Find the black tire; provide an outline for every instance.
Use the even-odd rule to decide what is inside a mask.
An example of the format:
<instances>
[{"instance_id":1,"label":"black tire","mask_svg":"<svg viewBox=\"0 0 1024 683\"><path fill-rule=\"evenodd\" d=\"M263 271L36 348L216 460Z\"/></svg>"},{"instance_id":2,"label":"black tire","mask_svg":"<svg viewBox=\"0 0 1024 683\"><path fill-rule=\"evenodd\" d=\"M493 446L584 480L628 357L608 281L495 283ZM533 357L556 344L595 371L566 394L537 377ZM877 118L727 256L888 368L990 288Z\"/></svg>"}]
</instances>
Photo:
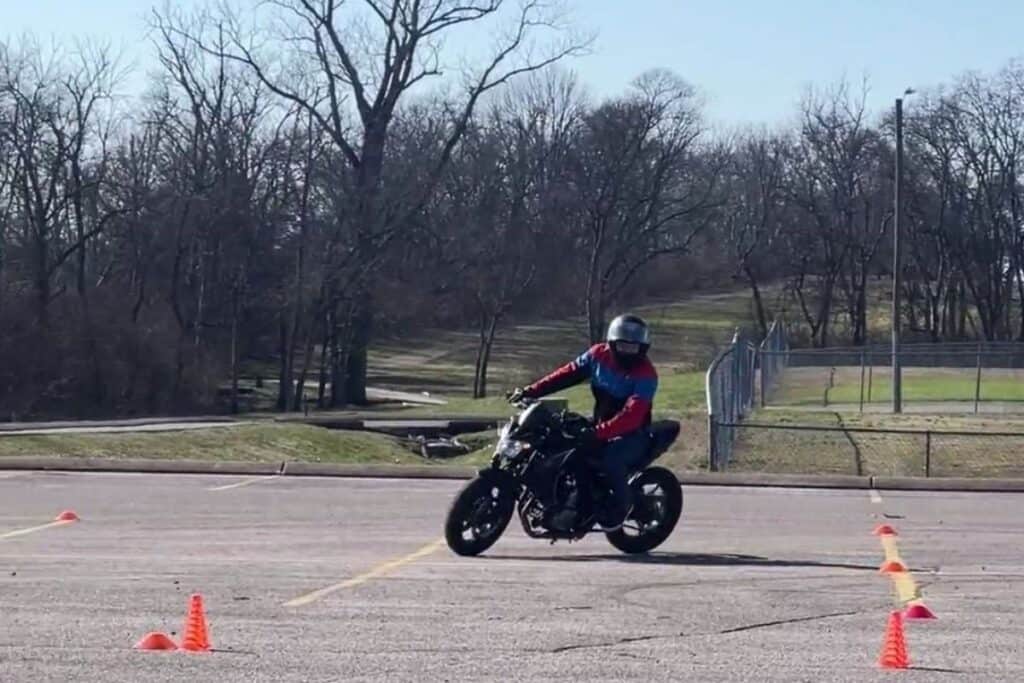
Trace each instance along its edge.
<instances>
[{"instance_id":1,"label":"black tire","mask_svg":"<svg viewBox=\"0 0 1024 683\"><path fill-rule=\"evenodd\" d=\"M457 554L463 556L475 556L490 548L500 537L510 521L514 511L514 501L512 492L498 482L477 478L465 485L452 502L447 517L445 527L445 535L448 546ZM465 537L467 532L471 533L470 538Z\"/></svg>"},{"instance_id":2,"label":"black tire","mask_svg":"<svg viewBox=\"0 0 1024 683\"><path fill-rule=\"evenodd\" d=\"M607 540L615 547L626 554L639 554L648 552L659 546L671 535L681 516L683 504L683 496L680 483L672 472L662 467L651 467L640 474L632 483L634 498L634 510L627 519L622 528L606 533ZM646 487L656 488L659 492L656 497L653 492L643 495ZM634 519L634 515L643 519Z\"/></svg>"}]
</instances>

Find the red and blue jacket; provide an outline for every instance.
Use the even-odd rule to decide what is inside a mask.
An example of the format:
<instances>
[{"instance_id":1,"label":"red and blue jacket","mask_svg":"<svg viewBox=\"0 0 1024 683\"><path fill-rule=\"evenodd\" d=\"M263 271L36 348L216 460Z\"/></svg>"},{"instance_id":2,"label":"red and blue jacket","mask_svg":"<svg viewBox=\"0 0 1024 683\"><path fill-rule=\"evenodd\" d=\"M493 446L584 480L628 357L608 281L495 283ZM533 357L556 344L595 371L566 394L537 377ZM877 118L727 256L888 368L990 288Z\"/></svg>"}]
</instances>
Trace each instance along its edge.
<instances>
[{"instance_id":1,"label":"red and blue jacket","mask_svg":"<svg viewBox=\"0 0 1024 683\"><path fill-rule=\"evenodd\" d=\"M600 343L590 348L574 360L526 388L529 394L539 398L576 385L589 378L595 401L594 416L598 438L605 441L629 434L650 424L654 397L658 387L658 376L652 363L646 357L634 367L627 370L617 362L608 343Z\"/></svg>"}]
</instances>

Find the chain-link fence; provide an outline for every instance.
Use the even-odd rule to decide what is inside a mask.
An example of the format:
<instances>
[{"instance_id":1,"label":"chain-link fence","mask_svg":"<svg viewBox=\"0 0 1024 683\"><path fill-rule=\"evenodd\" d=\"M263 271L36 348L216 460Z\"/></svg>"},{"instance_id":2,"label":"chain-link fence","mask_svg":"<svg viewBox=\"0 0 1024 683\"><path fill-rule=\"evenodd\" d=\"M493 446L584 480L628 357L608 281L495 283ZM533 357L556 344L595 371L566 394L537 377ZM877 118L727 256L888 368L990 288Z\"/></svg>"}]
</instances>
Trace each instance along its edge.
<instances>
[{"instance_id":1,"label":"chain-link fence","mask_svg":"<svg viewBox=\"0 0 1024 683\"><path fill-rule=\"evenodd\" d=\"M718 426L729 429L733 436L729 459L721 464L718 470L804 474L845 474L865 476L984 477L1024 477L1024 433L1004 432L976 432L913 430L781 425L746 422Z\"/></svg>"},{"instance_id":2,"label":"chain-link fence","mask_svg":"<svg viewBox=\"0 0 1024 683\"><path fill-rule=\"evenodd\" d=\"M773 322L765 338L759 346L758 363L760 370L759 377L760 403L763 407L781 384L789 360L789 346L784 323L778 319Z\"/></svg>"},{"instance_id":3,"label":"chain-link fence","mask_svg":"<svg viewBox=\"0 0 1024 683\"><path fill-rule=\"evenodd\" d=\"M903 404L932 412L1004 412L1017 409L1024 411L1024 343L946 343L940 344L913 344L901 346L900 353ZM871 346L818 349L762 350L762 366L777 369L772 376L771 390L761 394L761 406L814 408L819 407L835 410L877 411L889 409L892 396L892 347Z\"/></svg>"},{"instance_id":4,"label":"chain-link fence","mask_svg":"<svg viewBox=\"0 0 1024 683\"><path fill-rule=\"evenodd\" d=\"M706 388L709 434L709 468L713 471L721 469L728 463L735 434L734 425L744 419L753 409L755 397L757 348L737 331L731 343L714 360L706 373Z\"/></svg>"}]
</instances>

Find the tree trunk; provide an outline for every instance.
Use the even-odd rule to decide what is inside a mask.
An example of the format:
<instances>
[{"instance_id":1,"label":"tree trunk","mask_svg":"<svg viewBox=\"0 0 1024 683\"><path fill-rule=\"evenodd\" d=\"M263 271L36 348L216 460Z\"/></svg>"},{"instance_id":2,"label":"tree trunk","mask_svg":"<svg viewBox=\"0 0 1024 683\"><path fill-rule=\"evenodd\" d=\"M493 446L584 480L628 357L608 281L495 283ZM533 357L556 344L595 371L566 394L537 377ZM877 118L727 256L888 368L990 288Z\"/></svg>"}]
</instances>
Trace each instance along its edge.
<instances>
[{"instance_id":1,"label":"tree trunk","mask_svg":"<svg viewBox=\"0 0 1024 683\"><path fill-rule=\"evenodd\" d=\"M276 406L277 411L284 412L288 411L290 389L293 372L292 373L290 346L288 335L288 326L283 311L279 318L279 339L280 361L278 391Z\"/></svg>"},{"instance_id":2,"label":"tree trunk","mask_svg":"<svg viewBox=\"0 0 1024 683\"><path fill-rule=\"evenodd\" d=\"M604 307L602 287L604 282L599 278L600 255L603 243L603 231L599 229L595 231L595 239L592 249L588 274L586 292L586 309L588 320L588 330L591 344L596 344L601 340L604 326Z\"/></svg>"},{"instance_id":3,"label":"tree trunk","mask_svg":"<svg viewBox=\"0 0 1024 683\"><path fill-rule=\"evenodd\" d=\"M305 219L305 196L303 202L300 232L300 240L296 256L293 298L288 349L289 361L289 368L294 370L295 358L298 342L303 305L303 287L305 240L306 236ZM297 388L289 408L296 411L301 410L301 402L302 394ZM303 373L307 372L309 360L307 355L303 362ZM312 339L312 327L310 327L306 340ZM290 384L291 378L290 372L289 379ZM304 375L301 379L304 383Z\"/></svg>"},{"instance_id":4,"label":"tree trunk","mask_svg":"<svg viewBox=\"0 0 1024 683\"><path fill-rule=\"evenodd\" d=\"M755 311L762 339L766 337L768 333L768 327L767 318L760 289L755 275L752 268L748 265L744 265L744 270L751 288L755 306Z\"/></svg>"},{"instance_id":5,"label":"tree trunk","mask_svg":"<svg viewBox=\"0 0 1024 683\"><path fill-rule=\"evenodd\" d=\"M478 348L474 386L474 398L485 398L487 394L487 379L489 360L501 315L497 314L493 315L484 314L481 319L481 325L479 337L480 343Z\"/></svg>"},{"instance_id":6,"label":"tree trunk","mask_svg":"<svg viewBox=\"0 0 1024 683\"><path fill-rule=\"evenodd\" d=\"M335 408L343 406L348 402L347 391L347 375L348 355L351 344L353 325L352 321L353 313L351 306L347 306L339 325L337 309L333 315L332 336L333 334L331 373L331 398L330 405Z\"/></svg>"},{"instance_id":7,"label":"tree trunk","mask_svg":"<svg viewBox=\"0 0 1024 683\"><path fill-rule=\"evenodd\" d=\"M305 397L305 383L312 361L314 345L315 323L315 318L310 321L307 327L306 341L304 348L304 353L302 365L296 384L294 395L294 410L298 411L302 411Z\"/></svg>"},{"instance_id":8,"label":"tree trunk","mask_svg":"<svg viewBox=\"0 0 1024 683\"><path fill-rule=\"evenodd\" d=\"M40 237L35 245L35 258L36 262L35 285L37 301L37 321L42 329L47 330L49 321L48 309L51 297L50 280L48 272L48 263L47 246L44 238Z\"/></svg>"},{"instance_id":9,"label":"tree trunk","mask_svg":"<svg viewBox=\"0 0 1024 683\"><path fill-rule=\"evenodd\" d=\"M367 124L363 134L361 163L356 170L356 187L357 205L355 215L357 230L356 247L362 256L360 262L369 262L376 257L374 242L387 227L384 212L379 209L379 199L389 120L380 119ZM373 272L366 272L359 279L355 314L351 319L355 325L349 336L345 367L345 402L357 405L367 405L367 391L368 349L372 335L372 326L374 317L372 304Z\"/></svg>"},{"instance_id":10,"label":"tree trunk","mask_svg":"<svg viewBox=\"0 0 1024 683\"><path fill-rule=\"evenodd\" d=\"M959 306L956 316L956 337L959 339L965 339L967 335L967 286L962 280L959 286L959 293L956 297L956 301Z\"/></svg>"},{"instance_id":11,"label":"tree trunk","mask_svg":"<svg viewBox=\"0 0 1024 683\"><path fill-rule=\"evenodd\" d=\"M331 357L330 349L332 345L331 323L332 317L328 310L324 315L324 321L322 343L320 357L318 384L317 405L321 410L327 407L325 401L328 370Z\"/></svg>"},{"instance_id":12,"label":"tree trunk","mask_svg":"<svg viewBox=\"0 0 1024 683\"><path fill-rule=\"evenodd\" d=\"M204 314L206 283L205 269L201 255L199 261L199 275L200 281L197 296L196 318L194 324L194 348L198 354L202 340L202 331Z\"/></svg>"},{"instance_id":13,"label":"tree trunk","mask_svg":"<svg viewBox=\"0 0 1024 683\"><path fill-rule=\"evenodd\" d=\"M238 389L239 374L238 351L237 347L239 308L237 286L232 293L232 313L230 343L231 387L231 410L232 414L238 414L239 410Z\"/></svg>"},{"instance_id":14,"label":"tree trunk","mask_svg":"<svg viewBox=\"0 0 1024 683\"><path fill-rule=\"evenodd\" d=\"M1018 293L1019 304L1020 308L1019 315L1017 339L1018 342L1024 341L1024 279L1021 275L1019 269L1015 269L1015 277Z\"/></svg>"},{"instance_id":15,"label":"tree trunk","mask_svg":"<svg viewBox=\"0 0 1024 683\"><path fill-rule=\"evenodd\" d=\"M868 337L867 304L867 288L869 273L868 274L870 260L865 260L861 262L861 269L859 279L857 285L857 321L854 344L858 346L866 344Z\"/></svg>"},{"instance_id":16,"label":"tree trunk","mask_svg":"<svg viewBox=\"0 0 1024 683\"><path fill-rule=\"evenodd\" d=\"M85 329L86 342L92 366L93 384L93 403L96 408L101 410L107 398L106 386L98 346L97 336L91 307L87 296L83 294L81 298Z\"/></svg>"},{"instance_id":17,"label":"tree trunk","mask_svg":"<svg viewBox=\"0 0 1024 683\"><path fill-rule=\"evenodd\" d=\"M355 405L367 405L367 357L373 319L372 305L369 293L359 298L353 318L353 328L349 336L350 343L347 355L345 385L345 391L347 402Z\"/></svg>"}]
</instances>

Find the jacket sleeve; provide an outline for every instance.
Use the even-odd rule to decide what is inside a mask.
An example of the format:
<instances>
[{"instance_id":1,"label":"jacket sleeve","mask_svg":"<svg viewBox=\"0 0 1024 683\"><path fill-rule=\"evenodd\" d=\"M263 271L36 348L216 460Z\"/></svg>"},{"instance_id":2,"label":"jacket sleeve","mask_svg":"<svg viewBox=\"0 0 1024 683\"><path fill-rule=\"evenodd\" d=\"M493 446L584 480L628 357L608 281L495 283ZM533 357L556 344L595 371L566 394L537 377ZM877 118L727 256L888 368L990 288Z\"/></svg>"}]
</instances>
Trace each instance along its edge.
<instances>
[{"instance_id":1,"label":"jacket sleeve","mask_svg":"<svg viewBox=\"0 0 1024 683\"><path fill-rule=\"evenodd\" d=\"M628 434L642 427L652 406L658 383L657 376L636 380L634 392L627 400L623 408L614 416L596 426L596 434L599 439L606 441Z\"/></svg>"},{"instance_id":2,"label":"jacket sleeve","mask_svg":"<svg viewBox=\"0 0 1024 683\"><path fill-rule=\"evenodd\" d=\"M538 398L543 397L580 383L590 378L594 363L593 348L586 351L569 363L561 367L527 387L528 394Z\"/></svg>"}]
</instances>

